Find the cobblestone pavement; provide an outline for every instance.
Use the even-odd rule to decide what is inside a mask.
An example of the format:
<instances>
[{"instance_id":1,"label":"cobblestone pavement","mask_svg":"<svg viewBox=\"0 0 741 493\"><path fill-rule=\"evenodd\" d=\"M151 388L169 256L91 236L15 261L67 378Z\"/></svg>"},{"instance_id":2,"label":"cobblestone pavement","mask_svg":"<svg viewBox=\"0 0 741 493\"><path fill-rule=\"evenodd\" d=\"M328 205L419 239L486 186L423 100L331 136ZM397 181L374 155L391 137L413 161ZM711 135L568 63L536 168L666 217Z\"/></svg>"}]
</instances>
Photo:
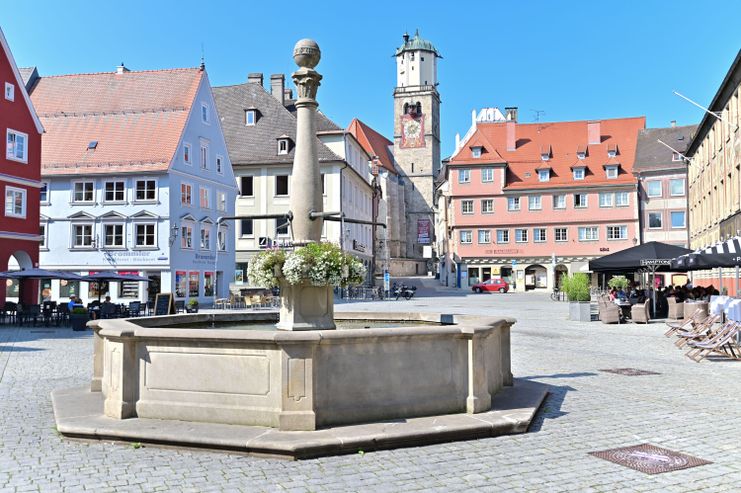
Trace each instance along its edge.
<instances>
[{"instance_id":1,"label":"cobblestone pavement","mask_svg":"<svg viewBox=\"0 0 741 493\"><path fill-rule=\"evenodd\" d=\"M718 360L692 363L664 337L662 323L645 326L567 322L567 305L537 294L474 295L441 289L423 290L428 295L404 302L343 303L337 310L364 310L433 311L514 316L519 319L512 333L513 369L515 376L548 384L552 393L528 434L295 462L257 458L229 453L67 440L56 435L49 393L54 389L87 384L91 371L91 335L47 328L0 328L0 491L357 491L738 491L741 480L741 362ZM588 452L639 444L648 443L712 461L710 465L652 476L588 455ZM624 367L655 371L661 375L627 376L599 372L603 369Z\"/></svg>"}]
</instances>

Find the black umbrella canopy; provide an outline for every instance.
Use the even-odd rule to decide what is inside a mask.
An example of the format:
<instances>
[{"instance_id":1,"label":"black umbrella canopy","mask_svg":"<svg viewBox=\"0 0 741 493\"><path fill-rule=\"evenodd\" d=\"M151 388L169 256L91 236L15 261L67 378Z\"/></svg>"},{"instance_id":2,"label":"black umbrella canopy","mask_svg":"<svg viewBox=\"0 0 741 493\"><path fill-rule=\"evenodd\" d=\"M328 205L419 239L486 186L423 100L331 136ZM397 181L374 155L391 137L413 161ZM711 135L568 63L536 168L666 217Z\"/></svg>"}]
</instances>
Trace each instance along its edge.
<instances>
[{"instance_id":1,"label":"black umbrella canopy","mask_svg":"<svg viewBox=\"0 0 741 493\"><path fill-rule=\"evenodd\" d=\"M70 272L58 271L35 268L27 269L15 271L10 271L0 272L0 277L8 279L60 279L76 281L85 280L80 276Z\"/></svg>"},{"instance_id":2,"label":"black umbrella canopy","mask_svg":"<svg viewBox=\"0 0 741 493\"><path fill-rule=\"evenodd\" d=\"M684 266L686 270L700 270L716 268L725 268L741 266L741 237L734 237L709 247L695 251L677 258L672 262L672 266Z\"/></svg>"},{"instance_id":3,"label":"black umbrella canopy","mask_svg":"<svg viewBox=\"0 0 741 493\"><path fill-rule=\"evenodd\" d=\"M594 272L600 272L635 271L641 269L649 269L653 271L678 271L688 270L685 268L671 268L671 261L679 256L691 253L689 249L669 244L658 242L648 242L593 260L589 262L589 269Z\"/></svg>"}]
</instances>

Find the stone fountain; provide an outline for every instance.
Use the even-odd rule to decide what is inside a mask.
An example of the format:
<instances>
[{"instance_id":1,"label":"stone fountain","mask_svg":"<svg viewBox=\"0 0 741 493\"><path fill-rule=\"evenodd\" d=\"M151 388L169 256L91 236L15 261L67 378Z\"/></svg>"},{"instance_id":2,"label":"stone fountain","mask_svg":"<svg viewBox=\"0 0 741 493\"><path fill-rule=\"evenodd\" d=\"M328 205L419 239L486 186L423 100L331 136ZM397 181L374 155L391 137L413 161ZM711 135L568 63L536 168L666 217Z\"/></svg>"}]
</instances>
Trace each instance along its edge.
<instances>
[{"instance_id":1,"label":"stone fountain","mask_svg":"<svg viewBox=\"0 0 741 493\"><path fill-rule=\"evenodd\" d=\"M523 381L514 386L510 366L510 330L514 319L425 313L334 313L332 288L306 285L284 285L281 290L281 312L207 313L94 321L93 378L89 388L55 391L53 397L58 430L65 435L92 438L110 438L223 448L301 458L379 448L524 432L546 393L541 389ZM322 77L315 69L320 60L319 46L312 40L300 40L294 48L294 59L299 67L292 77L298 89L297 134L290 206L295 243L303 245L320 240L322 228L322 199L315 133L316 94ZM250 330L253 323L274 323L277 330ZM335 321L351 327L335 329Z\"/></svg>"}]
</instances>

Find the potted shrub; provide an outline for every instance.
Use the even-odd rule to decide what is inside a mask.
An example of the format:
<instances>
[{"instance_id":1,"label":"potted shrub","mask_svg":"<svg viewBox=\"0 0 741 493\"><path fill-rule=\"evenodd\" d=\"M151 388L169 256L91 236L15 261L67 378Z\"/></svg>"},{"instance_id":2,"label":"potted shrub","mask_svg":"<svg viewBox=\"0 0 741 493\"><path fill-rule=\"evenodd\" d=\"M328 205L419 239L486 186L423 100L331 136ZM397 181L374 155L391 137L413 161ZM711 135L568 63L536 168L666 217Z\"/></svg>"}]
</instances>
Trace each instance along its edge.
<instances>
[{"instance_id":1,"label":"potted shrub","mask_svg":"<svg viewBox=\"0 0 741 493\"><path fill-rule=\"evenodd\" d=\"M197 299L193 298L190 298L186 306L186 312L189 313L198 313L199 304Z\"/></svg>"},{"instance_id":2,"label":"potted shrub","mask_svg":"<svg viewBox=\"0 0 741 493\"><path fill-rule=\"evenodd\" d=\"M615 276L611 278L608 282L608 286L617 290L621 289L625 291L629 285L628 279L624 276L620 275L621 276Z\"/></svg>"},{"instance_id":3,"label":"potted shrub","mask_svg":"<svg viewBox=\"0 0 741 493\"><path fill-rule=\"evenodd\" d=\"M70 314L70 321L73 331L84 331L86 328L86 323L88 322L89 318L88 310L81 306L75 306L72 310Z\"/></svg>"},{"instance_id":4,"label":"potted shrub","mask_svg":"<svg viewBox=\"0 0 741 493\"><path fill-rule=\"evenodd\" d=\"M591 305L590 282L589 275L582 273L576 273L564 278L563 281L563 289L566 294L570 306L569 319L576 321L591 321Z\"/></svg>"}]
</instances>

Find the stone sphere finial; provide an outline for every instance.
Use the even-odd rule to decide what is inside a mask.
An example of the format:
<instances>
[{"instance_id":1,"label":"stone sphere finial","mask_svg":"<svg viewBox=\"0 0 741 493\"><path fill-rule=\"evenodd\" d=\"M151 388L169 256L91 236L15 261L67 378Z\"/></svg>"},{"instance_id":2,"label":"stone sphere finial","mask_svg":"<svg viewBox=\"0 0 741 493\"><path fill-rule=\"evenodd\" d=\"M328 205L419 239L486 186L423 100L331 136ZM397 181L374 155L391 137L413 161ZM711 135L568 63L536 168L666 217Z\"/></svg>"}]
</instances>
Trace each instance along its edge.
<instances>
[{"instance_id":1,"label":"stone sphere finial","mask_svg":"<svg viewBox=\"0 0 741 493\"><path fill-rule=\"evenodd\" d=\"M321 57L321 53L318 44L314 40L306 38L298 41L294 47L293 56L295 62L299 67L312 69L318 65Z\"/></svg>"}]
</instances>

